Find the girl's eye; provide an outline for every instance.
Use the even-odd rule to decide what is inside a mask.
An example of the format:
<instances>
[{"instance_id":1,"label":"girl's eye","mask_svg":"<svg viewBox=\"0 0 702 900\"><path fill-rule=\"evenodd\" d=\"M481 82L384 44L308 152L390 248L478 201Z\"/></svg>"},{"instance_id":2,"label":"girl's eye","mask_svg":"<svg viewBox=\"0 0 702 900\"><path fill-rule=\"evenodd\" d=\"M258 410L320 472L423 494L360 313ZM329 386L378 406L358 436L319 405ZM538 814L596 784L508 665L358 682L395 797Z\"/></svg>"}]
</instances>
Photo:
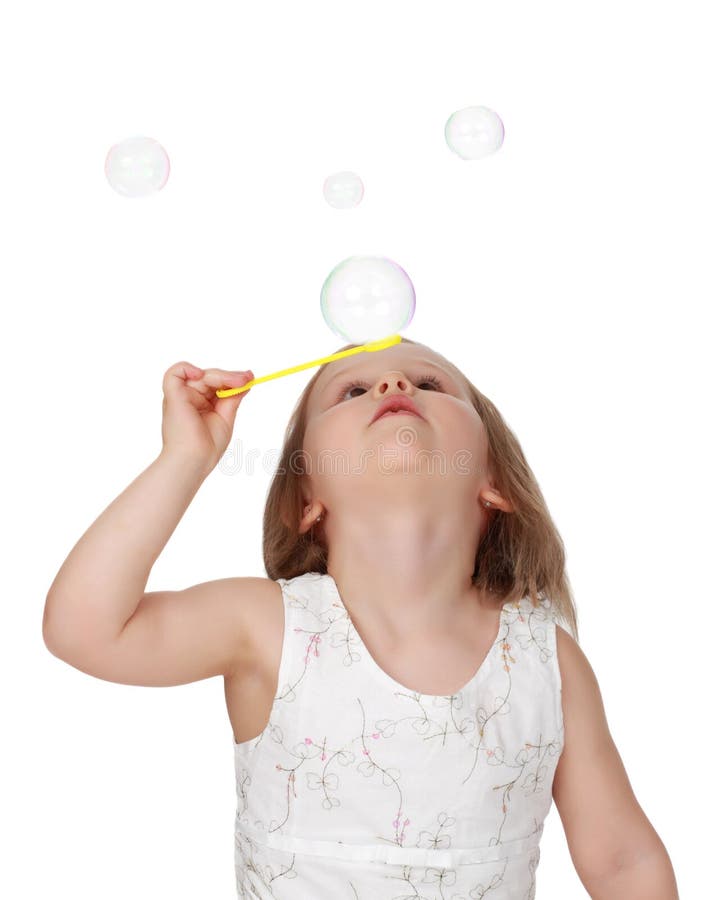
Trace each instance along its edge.
<instances>
[{"instance_id":1,"label":"girl's eye","mask_svg":"<svg viewBox=\"0 0 702 900\"><path fill-rule=\"evenodd\" d=\"M351 381L346 383L339 393L336 398L336 402L341 401L349 390L356 387L361 387L367 390L371 386L367 383L362 381ZM444 389L442 383L435 375L424 375L419 378L416 385L420 388L423 384L428 383L438 390Z\"/></svg>"}]
</instances>

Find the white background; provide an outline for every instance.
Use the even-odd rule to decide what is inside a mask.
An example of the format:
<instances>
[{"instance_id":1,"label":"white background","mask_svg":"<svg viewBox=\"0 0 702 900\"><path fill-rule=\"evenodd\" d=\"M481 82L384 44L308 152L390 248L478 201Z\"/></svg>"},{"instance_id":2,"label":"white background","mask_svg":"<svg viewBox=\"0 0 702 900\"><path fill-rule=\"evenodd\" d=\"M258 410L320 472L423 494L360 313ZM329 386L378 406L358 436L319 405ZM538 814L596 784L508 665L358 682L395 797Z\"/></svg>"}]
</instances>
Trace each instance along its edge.
<instances>
[{"instance_id":1,"label":"white background","mask_svg":"<svg viewBox=\"0 0 702 900\"><path fill-rule=\"evenodd\" d=\"M63 561L90 523L160 452L163 372L176 361L265 374L331 353L347 342L326 327L319 309L320 288L334 265L353 254L387 255L408 271L417 292L417 314L404 333L449 357L497 405L518 437L565 543L584 650L598 678L611 730L637 797L671 855L682 898L700 894L696 812L701 801L697 765L700 455L698 339L701 158L699 33L688 3L436 2L123 2L115 3L5 3L0 21L2 231L3 501L2 803L3 847L0 892L4 897L69 899L233 898L235 789L232 743L221 678L160 690L109 683L80 672L48 653L40 633L46 591ZM314 368L254 388L240 406L233 441L251 464L232 476L217 468L204 483L152 570L147 590L177 589L226 576L262 575L262 510L273 470L260 456L279 451L292 407ZM104 159L112 144L142 133L161 142L172 161L170 180L158 194L140 201L119 196L104 179ZM492 107L506 125L503 148L483 161L462 161L445 144L444 125L452 113L471 104ZM585 897L554 803L546 823L536 889L541 900ZM343 169L358 172L366 195L355 210L334 210L322 198L323 179Z\"/></svg>"}]
</instances>

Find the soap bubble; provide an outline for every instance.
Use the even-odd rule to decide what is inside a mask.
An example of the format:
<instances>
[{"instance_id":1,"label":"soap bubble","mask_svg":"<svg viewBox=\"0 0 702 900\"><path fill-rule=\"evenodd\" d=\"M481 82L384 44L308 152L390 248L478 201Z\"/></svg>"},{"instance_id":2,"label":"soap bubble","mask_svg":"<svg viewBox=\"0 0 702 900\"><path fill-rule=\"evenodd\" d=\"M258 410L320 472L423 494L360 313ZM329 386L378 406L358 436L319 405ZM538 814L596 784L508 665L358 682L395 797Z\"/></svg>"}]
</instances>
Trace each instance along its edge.
<instances>
[{"instance_id":1,"label":"soap bubble","mask_svg":"<svg viewBox=\"0 0 702 900\"><path fill-rule=\"evenodd\" d=\"M364 193L363 183L356 173L348 171L342 171L329 176L325 181L323 187L323 193L328 205L338 209L346 209L356 206L360 203Z\"/></svg>"},{"instance_id":2,"label":"soap bubble","mask_svg":"<svg viewBox=\"0 0 702 900\"><path fill-rule=\"evenodd\" d=\"M105 176L114 190L126 197L142 197L153 193L163 187L168 179L170 168L170 162L165 150L157 141L147 137L137 136L125 140L111 147L105 160Z\"/></svg>"},{"instance_id":3,"label":"soap bubble","mask_svg":"<svg viewBox=\"0 0 702 900\"><path fill-rule=\"evenodd\" d=\"M390 259L382 257L357 256L348 258L335 267L324 282L321 293L321 308L325 321L332 331L348 342L359 344L380 340L398 333L411 322L415 309L415 290L406 272Z\"/></svg>"},{"instance_id":4,"label":"soap bubble","mask_svg":"<svg viewBox=\"0 0 702 900\"><path fill-rule=\"evenodd\" d=\"M496 151L502 145L504 137L504 126L498 115L493 111L483 106L476 106L462 109L451 115L447 121L445 128L445 138L450 149L463 159L478 159L486 156Z\"/></svg>"}]
</instances>

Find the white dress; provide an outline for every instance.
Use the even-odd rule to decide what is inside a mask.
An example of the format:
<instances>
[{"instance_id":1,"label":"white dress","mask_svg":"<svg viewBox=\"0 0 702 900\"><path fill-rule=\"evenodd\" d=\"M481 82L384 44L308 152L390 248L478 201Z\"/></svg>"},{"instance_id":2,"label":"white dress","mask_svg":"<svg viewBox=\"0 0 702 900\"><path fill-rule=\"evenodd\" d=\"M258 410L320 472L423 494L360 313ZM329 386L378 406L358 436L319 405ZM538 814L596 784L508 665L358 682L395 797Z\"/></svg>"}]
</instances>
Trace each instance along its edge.
<instances>
[{"instance_id":1,"label":"white dress","mask_svg":"<svg viewBox=\"0 0 702 900\"><path fill-rule=\"evenodd\" d=\"M285 900L439 900L533 900L542 826L551 806L553 774L563 747L563 723L554 613L550 601L535 609L527 598L502 606L498 638L471 681L453 696L424 695L400 685L378 666L364 645L329 574L307 573L291 579L279 578L285 614L285 632L276 693L268 725L260 736L234 746L237 789L235 862L238 897Z\"/></svg>"}]
</instances>

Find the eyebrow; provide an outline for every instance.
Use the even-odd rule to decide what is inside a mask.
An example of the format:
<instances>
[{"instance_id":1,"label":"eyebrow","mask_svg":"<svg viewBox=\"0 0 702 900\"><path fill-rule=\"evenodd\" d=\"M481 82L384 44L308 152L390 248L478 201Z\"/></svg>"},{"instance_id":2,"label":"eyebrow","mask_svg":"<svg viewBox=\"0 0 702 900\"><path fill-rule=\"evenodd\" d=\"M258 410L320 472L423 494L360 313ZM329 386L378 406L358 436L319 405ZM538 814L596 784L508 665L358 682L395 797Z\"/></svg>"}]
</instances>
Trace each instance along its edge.
<instances>
[{"instance_id":1,"label":"eyebrow","mask_svg":"<svg viewBox=\"0 0 702 900\"><path fill-rule=\"evenodd\" d=\"M447 371L437 364L428 360L422 358L416 359L406 365L415 366L419 365L429 367L441 373L454 384L456 383L454 378ZM331 377L323 387L319 388L319 393L320 397L325 394L329 387L338 380L348 375L349 377L354 368L353 366L348 366L338 372L332 377ZM360 374L356 377L362 377Z\"/></svg>"}]
</instances>

